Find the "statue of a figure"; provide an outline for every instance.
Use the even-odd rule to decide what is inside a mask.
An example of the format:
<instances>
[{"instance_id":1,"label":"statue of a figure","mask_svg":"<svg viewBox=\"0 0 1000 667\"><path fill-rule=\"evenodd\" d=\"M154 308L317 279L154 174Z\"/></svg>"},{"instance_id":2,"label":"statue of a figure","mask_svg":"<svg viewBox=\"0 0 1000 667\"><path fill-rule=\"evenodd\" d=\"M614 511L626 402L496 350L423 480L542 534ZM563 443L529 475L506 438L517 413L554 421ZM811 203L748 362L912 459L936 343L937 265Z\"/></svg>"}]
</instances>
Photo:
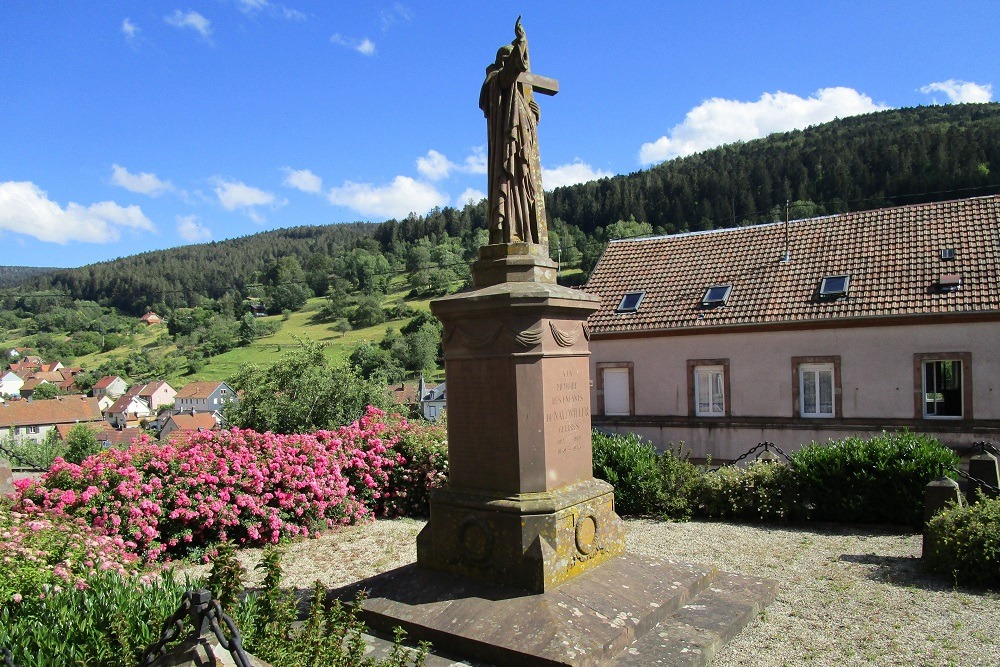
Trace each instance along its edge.
<instances>
[{"instance_id":1,"label":"statue of a figure","mask_svg":"<svg viewBox=\"0 0 1000 667\"><path fill-rule=\"evenodd\" d=\"M489 244L525 242L547 246L547 232L537 135L537 125L540 118L540 110L533 96L533 84L541 93L556 94L557 82L530 74L528 42L519 16L515 25L515 39L498 50L495 62L488 66L480 97L480 107L487 119L488 137L488 168Z\"/></svg>"}]
</instances>

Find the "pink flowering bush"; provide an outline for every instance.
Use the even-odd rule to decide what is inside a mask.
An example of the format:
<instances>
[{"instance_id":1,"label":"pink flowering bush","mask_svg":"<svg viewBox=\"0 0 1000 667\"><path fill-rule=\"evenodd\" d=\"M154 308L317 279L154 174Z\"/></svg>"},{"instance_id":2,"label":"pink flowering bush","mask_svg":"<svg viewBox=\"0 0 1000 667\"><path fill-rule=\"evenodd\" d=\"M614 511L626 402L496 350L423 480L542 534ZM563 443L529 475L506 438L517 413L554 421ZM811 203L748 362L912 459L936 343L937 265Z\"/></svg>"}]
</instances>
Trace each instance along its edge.
<instances>
[{"instance_id":1,"label":"pink flowering bush","mask_svg":"<svg viewBox=\"0 0 1000 667\"><path fill-rule=\"evenodd\" d=\"M389 425L398 435L395 448L402 458L402 462L390 469L388 489L376 505L375 509L377 516L427 516L429 512L429 500L432 492L446 484L448 472L448 459L446 426L442 423L410 422L397 416Z\"/></svg>"},{"instance_id":2,"label":"pink flowering bush","mask_svg":"<svg viewBox=\"0 0 1000 667\"><path fill-rule=\"evenodd\" d=\"M0 508L0 608L17 609L35 599L71 588L86 588L88 579L99 573L109 572L123 575L135 572L140 565L138 557L130 551L120 536L108 536L90 526L81 518L74 519L64 515L42 516Z\"/></svg>"},{"instance_id":3,"label":"pink flowering bush","mask_svg":"<svg viewBox=\"0 0 1000 667\"><path fill-rule=\"evenodd\" d=\"M59 458L39 482L19 481L14 508L23 514L78 518L152 561L169 552L182 552L192 546L227 539L242 544L276 543L283 536L307 535L319 529L363 520L393 495L389 487L391 469L405 461L394 449L400 434L408 428L405 422L393 421L391 430L384 412L370 407L359 421L338 429L306 435L278 435L238 429L193 434L186 440L159 445L143 437L124 450L109 449L74 465Z\"/></svg>"}]
</instances>

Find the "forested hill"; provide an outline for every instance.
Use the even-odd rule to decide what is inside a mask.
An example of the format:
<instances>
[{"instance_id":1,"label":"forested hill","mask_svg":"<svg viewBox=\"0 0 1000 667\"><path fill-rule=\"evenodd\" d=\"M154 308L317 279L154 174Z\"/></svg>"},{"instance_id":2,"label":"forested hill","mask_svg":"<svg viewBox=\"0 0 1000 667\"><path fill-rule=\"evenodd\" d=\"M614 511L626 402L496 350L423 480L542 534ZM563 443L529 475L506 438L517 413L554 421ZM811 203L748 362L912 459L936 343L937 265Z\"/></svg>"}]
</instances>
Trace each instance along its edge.
<instances>
[{"instance_id":1,"label":"forested hill","mask_svg":"<svg viewBox=\"0 0 1000 667\"><path fill-rule=\"evenodd\" d=\"M11 287L21 283L34 276L50 273L56 270L55 268L36 267L8 266L0 266L0 288Z\"/></svg>"},{"instance_id":2,"label":"forested hill","mask_svg":"<svg viewBox=\"0 0 1000 667\"><path fill-rule=\"evenodd\" d=\"M785 201L793 201L792 218L1000 192L1000 103L924 107L886 111L838 120L800 131L777 134L758 140L730 145L673 160L644 171L558 189L546 195L553 252L560 246L563 261L590 269L608 238L637 233L674 233L760 222L783 217ZM147 253L71 270L61 270L25 282L23 288L64 291L73 299L95 300L131 312L159 303L169 307L195 304L200 297L247 296L246 285L273 266L278 257L294 256L308 276L316 276L325 271L371 270L356 254L348 265L339 260L356 247L363 253L384 255L380 270L413 272L444 256L453 264L469 260L484 236L485 202L459 209L447 208L380 224L360 223L285 229L237 239ZM461 240L436 255L427 251L449 238ZM455 258L455 251L463 247L466 256Z\"/></svg>"},{"instance_id":3,"label":"forested hill","mask_svg":"<svg viewBox=\"0 0 1000 667\"><path fill-rule=\"evenodd\" d=\"M556 190L546 199L548 216L572 223L591 236L596 228L633 216L666 233L701 230L771 220L774 207L783 207L787 199L814 202L816 207L793 218L992 193L1000 183L1000 103L922 107L886 111L837 120L800 131L777 134L759 140L729 145L665 163L648 170Z\"/></svg>"}]
</instances>

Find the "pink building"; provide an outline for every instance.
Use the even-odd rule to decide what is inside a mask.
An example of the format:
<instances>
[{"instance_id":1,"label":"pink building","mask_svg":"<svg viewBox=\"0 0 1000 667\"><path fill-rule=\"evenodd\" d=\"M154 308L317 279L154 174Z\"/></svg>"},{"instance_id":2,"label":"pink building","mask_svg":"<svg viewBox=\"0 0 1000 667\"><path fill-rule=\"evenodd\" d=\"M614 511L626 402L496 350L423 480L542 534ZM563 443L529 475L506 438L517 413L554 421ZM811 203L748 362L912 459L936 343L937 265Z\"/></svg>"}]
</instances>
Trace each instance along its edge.
<instances>
[{"instance_id":1,"label":"pink building","mask_svg":"<svg viewBox=\"0 0 1000 667\"><path fill-rule=\"evenodd\" d=\"M590 320L593 425L617 431L633 431L664 447L681 442L695 457L729 461L763 440L791 450L810 442L903 428L929 434L953 446L1000 437L1000 195L705 232L611 242L585 288L601 298L601 307Z\"/></svg>"}]
</instances>

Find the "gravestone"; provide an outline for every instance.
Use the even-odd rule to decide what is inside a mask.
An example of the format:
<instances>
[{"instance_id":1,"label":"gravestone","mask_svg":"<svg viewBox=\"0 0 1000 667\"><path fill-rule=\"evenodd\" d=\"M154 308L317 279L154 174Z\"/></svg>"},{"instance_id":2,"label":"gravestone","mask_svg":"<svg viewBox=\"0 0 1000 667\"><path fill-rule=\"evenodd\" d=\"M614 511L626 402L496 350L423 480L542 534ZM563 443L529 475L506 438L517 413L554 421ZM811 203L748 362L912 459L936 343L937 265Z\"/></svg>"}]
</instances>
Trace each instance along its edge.
<instances>
[{"instance_id":1,"label":"gravestone","mask_svg":"<svg viewBox=\"0 0 1000 667\"><path fill-rule=\"evenodd\" d=\"M776 582L719 573L717 568L625 554L625 526L615 512L613 487L593 477L587 317L599 307L598 297L556 284L556 267L548 255L548 241L537 139L538 106L533 93L556 94L558 82L530 72L527 39L519 17L513 43L503 46L487 70L479 101L488 126L489 241L473 265L474 289L432 301L431 310L444 324L443 341L448 399L449 483L431 497L430 519L417 538L417 563L362 581L336 593L347 601L360 589L367 591L361 614L370 627L385 631L401 625L413 638L430 640L437 649L497 665L597 665L671 657L671 664L705 664L716 648L750 621L775 596Z\"/></svg>"}]
</instances>

